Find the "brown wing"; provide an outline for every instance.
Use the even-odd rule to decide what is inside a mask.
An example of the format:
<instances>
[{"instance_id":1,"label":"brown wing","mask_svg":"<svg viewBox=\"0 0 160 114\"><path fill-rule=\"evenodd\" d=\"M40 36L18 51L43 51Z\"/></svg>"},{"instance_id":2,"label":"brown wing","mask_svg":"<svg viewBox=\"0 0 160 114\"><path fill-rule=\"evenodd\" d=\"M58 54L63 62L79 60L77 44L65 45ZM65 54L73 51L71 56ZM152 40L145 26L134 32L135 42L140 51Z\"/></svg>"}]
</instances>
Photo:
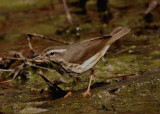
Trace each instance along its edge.
<instances>
[{"instance_id":1,"label":"brown wing","mask_svg":"<svg viewBox=\"0 0 160 114\"><path fill-rule=\"evenodd\" d=\"M111 36L102 37L100 38L96 38L89 40L78 43L77 43L70 45L67 46L68 51L67 52L65 56L65 58L68 62L81 64L86 60L87 60L91 57L97 53L105 47L111 44L126 34L131 30L126 28L120 27L118 27L114 29L112 33L111 31Z\"/></svg>"},{"instance_id":2,"label":"brown wing","mask_svg":"<svg viewBox=\"0 0 160 114\"><path fill-rule=\"evenodd\" d=\"M81 64L86 60L87 60L101 50L105 47L107 42L108 42L109 39L111 39L111 35L109 38L101 38L87 41L79 43L76 43L68 46L68 50L70 51L67 52L66 59L68 62Z\"/></svg>"}]
</instances>

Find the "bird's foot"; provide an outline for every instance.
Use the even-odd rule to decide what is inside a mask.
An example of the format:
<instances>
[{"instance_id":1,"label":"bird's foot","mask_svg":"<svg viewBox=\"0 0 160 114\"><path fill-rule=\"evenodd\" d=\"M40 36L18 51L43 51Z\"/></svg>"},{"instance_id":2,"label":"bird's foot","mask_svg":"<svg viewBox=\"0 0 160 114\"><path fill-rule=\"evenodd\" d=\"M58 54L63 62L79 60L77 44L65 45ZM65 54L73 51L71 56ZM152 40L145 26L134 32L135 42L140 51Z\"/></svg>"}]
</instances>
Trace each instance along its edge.
<instances>
[{"instance_id":1,"label":"bird's foot","mask_svg":"<svg viewBox=\"0 0 160 114\"><path fill-rule=\"evenodd\" d=\"M85 97L88 95L89 96L91 96L91 94L89 90L85 91L87 92L82 93L82 96Z\"/></svg>"},{"instance_id":2,"label":"bird's foot","mask_svg":"<svg viewBox=\"0 0 160 114\"><path fill-rule=\"evenodd\" d=\"M68 98L67 97L72 95L72 92L70 90L64 97L64 98Z\"/></svg>"}]
</instances>

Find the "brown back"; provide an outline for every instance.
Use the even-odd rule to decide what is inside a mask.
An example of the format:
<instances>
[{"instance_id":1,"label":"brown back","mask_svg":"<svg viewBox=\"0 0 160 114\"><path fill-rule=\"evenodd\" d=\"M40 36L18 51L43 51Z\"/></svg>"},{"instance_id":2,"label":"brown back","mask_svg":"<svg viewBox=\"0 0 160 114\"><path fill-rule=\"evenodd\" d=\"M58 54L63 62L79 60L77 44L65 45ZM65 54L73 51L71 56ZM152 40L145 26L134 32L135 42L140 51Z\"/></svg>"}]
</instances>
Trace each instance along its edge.
<instances>
[{"instance_id":1,"label":"brown back","mask_svg":"<svg viewBox=\"0 0 160 114\"><path fill-rule=\"evenodd\" d=\"M69 61L67 62L82 64L83 62L91 57L104 48L106 44L111 37L106 39L105 38L103 39L97 39L86 42L81 43L77 43L69 46L68 49L69 51L67 53L66 59Z\"/></svg>"},{"instance_id":2,"label":"brown back","mask_svg":"<svg viewBox=\"0 0 160 114\"><path fill-rule=\"evenodd\" d=\"M106 46L110 45L117 40L126 34L131 30L129 29L124 28L120 27L116 27L110 35L112 36L100 37L102 38L96 38L81 42L73 44L67 46L67 50L68 50L64 57L65 57L66 60L71 63L76 63L81 64L85 61L89 59L91 57L96 54L101 50L105 48Z\"/></svg>"}]
</instances>

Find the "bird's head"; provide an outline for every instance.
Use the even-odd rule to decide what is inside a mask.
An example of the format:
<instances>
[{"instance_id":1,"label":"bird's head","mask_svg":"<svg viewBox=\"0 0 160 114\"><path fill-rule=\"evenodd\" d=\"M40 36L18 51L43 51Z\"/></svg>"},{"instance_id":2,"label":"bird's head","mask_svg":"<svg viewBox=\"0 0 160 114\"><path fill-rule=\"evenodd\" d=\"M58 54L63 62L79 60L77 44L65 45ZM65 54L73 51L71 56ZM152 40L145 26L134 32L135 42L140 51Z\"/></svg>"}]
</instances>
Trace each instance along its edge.
<instances>
[{"instance_id":1,"label":"bird's head","mask_svg":"<svg viewBox=\"0 0 160 114\"><path fill-rule=\"evenodd\" d=\"M36 59L44 60L48 60L56 62L61 60L61 58L62 60L66 52L66 49L60 46L53 46L55 47L50 47L44 50L40 56L36 57Z\"/></svg>"}]
</instances>

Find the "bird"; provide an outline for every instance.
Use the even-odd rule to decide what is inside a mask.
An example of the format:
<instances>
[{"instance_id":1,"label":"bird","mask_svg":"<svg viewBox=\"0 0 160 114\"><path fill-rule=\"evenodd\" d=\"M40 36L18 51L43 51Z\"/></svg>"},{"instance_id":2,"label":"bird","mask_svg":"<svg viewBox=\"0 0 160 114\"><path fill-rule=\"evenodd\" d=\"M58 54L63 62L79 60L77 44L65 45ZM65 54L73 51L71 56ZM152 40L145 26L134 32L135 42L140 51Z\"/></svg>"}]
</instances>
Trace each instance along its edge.
<instances>
[{"instance_id":1,"label":"bird","mask_svg":"<svg viewBox=\"0 0 160 114\"><path fill-rule=\"evenodd\" d=\"M90 70L91 72L90 79L87 90L83 93L82 92L83 97L90 96L90 88L92 79L94 75L94 71L93 68L100 60L106 53L112 43L119 39L123 36L127 34L130 30L130 29L122 27L118 27L114 29L109 35L95 38L91 38L91 39L75 43L63 46L52 46L45 49L36 59L42 59L51 63L54 67L57 72L64 76L69 76L67 77L75 78L76 80L71 89L64 97L67 98L65 97L71 96L73 88L79 80L79 77L84 73Z\"/></svg>"}]
</instances>

